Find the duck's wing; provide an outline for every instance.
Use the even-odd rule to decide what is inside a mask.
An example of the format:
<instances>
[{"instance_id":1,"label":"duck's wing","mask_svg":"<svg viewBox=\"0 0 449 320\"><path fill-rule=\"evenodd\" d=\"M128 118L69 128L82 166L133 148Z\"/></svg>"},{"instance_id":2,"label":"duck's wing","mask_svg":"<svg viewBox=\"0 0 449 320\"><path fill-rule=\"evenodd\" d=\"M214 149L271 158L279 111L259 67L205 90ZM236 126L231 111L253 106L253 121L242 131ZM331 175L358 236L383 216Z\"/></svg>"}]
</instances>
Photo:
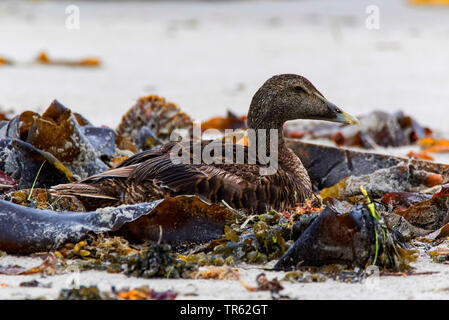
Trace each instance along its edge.
<instances>
[{"instance_id":1,"label":"duck's wing","mask_svg":"<svg viewBox=\"0 0 449 320\"><path fill-rule=\"evenodd\" d=\"M113 192L105 187L105 183L98 184L97 182L100 182L106 179L118 181L120 179L127 179L135 167L131 166L114 169L95 175L89 177L81 181L67 184L62 184L51 187L50 191L53 195L62 196L68 195L71 196L79 196L93 198L116 201L119 201L119 197Z\"/></svg>"},{"instance_id":2,"label":"duck's wing","mask_svg":"<svg viewBox=\"0 0 449 320\"><path fill-rule=\"evenodd\" d=\"M247 147L240 145L222 143L214 150L221 150L212 163L206 163L202 161L195 162L194 144L173 142L156 149L142 152L135 155L124 162L117 168L87 178L77 183L56 186L52 189L60 194L78 195L87 197L108 198L127 203L141 199L148 199L165 194L174 195L196 195L210 202L219 202L223 201L235 208L243 208L252 211L262 211L272 208L280 208L284 203L298 201L294 183L290 174L281 168L275 174L263 177L260 173L261 164L255 159L255 164L248 164L249 151ZM225 164L225 152L235 158L243 156L243 163ZM198 149L204 155L205 147L210 146L210 141L203 141ZM184 158L178 158L174 159L173 155L180 155L184 151ZM293 192L285 192L290 188Z\"/></svg>"},{"instance_id":3,"label":"duck's wing","mask_svg":"<svg viewBox=\"0 0 449 320\"><path fill-rule=\"evenodd\" d=\"M225 147L231 147L231 155L236 156L238 152L247 158L247 148L243 146L226 144L220 141L215 150L220 150L214 159L204 162L204 149L211 146L211 141L202 141L195 145L190 142L184 143L172 143L152 152L143 152L129 159L123 165L130 165L135 166L128 179L138 184L150 181L174 195L186 194L199 196L211 202L225 201L232 205L236 198L241 198L240 193L258 180L255 173L258 169L258 165L236 164L225 164Z\"/></svg>"},{"instance_id":4,"label":"duck's wing","mask_svg":"<svg viewBox=\"0 0 449 320\"><path fill-rule=\"evenodd\" d=\"M138 185L151 181L168 192L172 195L196 195L211 202L219 202L223 201L234 208L243 208L252 211L264 211L271 208L279 209L289 203L294 204L302 199L302 195L298 193L299 187L290 173L280 168L272 175L261 175L261 170L263 166L255 156L251 165L247 160L251 158L250 151L246 146L217 141L201 141L201 148L196 145L202 154L202 161L196 164L195 146L190 143L175 143L163 150L141 153L129 159L127 164L136 166L129 177L129 181L135 181ZM178 162L172 156L182 149L186 162ZM214 157L209 157L209 162L205 162L204 155L213 153ZM240 159L240 163L236 163L236 159ZM219 151L215 154L212 150Z\"/></svg>"}]
</instances>

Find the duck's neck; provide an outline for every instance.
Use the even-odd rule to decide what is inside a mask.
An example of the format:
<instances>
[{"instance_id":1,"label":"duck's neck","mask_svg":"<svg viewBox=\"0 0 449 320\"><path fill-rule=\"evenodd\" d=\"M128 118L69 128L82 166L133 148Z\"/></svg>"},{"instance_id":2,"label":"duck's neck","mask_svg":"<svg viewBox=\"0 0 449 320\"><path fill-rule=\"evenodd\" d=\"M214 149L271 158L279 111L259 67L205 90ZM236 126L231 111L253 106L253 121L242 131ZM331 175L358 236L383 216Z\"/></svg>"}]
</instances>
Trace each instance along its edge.
<instances>
[{"instance_id":1,"label":"duck's neck","mask_svg":"<svg viewBox=\"0 0 449 320\"><path fill-rule=\"evenodd\" d=\"M249 142L257 146L265 145L266 149L260 151L266 151L266 154L276 151L280 154L288 149L285 143L283 133L283 123L265 122L260 122L248 121L248 129L251 133L248 135L250 138L250 141L252 136L254 140Z\"/></svg>"},{"instance_id":2,"label":"duck's neck","mask_svg":"<svg viewBox=\"0 0 449 320\"><path fill-rule=\"evenodd\" d=\"M283 123L269 122L260 123L254 121L248 122L249 126L248 130L252 129L254 133L255 139L254 143L258 146L259 139L265 139L266 153L268 156L272 152L277 152L278 166L281 168L290 172L298 183L303 186L304 190L312 190L311 182L307 172L298 156L286 145L283 134ZM276 147L273 151L273 144L270 143L274 138L274 140ZM270 130L275 129L275 131L270 135ZM250 144L254 142L250 142Z\"/></svg>"}]
</instances>

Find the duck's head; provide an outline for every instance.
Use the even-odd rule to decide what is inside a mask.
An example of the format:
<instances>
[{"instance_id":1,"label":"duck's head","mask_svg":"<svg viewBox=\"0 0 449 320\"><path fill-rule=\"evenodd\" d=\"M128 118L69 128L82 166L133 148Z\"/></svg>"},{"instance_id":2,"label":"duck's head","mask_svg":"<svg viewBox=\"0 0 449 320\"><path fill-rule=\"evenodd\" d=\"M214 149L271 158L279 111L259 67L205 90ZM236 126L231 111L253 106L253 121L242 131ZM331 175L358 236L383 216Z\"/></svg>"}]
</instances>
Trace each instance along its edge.
<instances>
[{"instance_id":1,"label":"duck's head","mask_svg":"<svg viewBox=\"0 0 449 320\"><path fill-rule=\"evenodd\" d=\"M249 128L260 129L281 128L284 122L291 120L302 119L321 120L351 124L359 124L358 120L345 112L335 105L327 100L307 79L301 76L293 74L281 74L268 79L256 93L252 100L247 119Z\"/></svg>"}]
</instances>

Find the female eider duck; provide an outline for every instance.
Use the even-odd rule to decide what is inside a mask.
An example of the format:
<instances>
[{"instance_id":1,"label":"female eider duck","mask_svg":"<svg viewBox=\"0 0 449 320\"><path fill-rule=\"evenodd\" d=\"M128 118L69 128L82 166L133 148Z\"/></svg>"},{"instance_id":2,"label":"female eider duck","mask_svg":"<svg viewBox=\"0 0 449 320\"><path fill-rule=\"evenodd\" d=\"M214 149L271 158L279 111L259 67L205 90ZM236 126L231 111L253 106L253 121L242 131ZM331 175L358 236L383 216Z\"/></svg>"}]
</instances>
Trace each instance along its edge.
<instances>
[{"instance_id":1,"label":"female eider duck","mask_svg":"<svg viewBox=\"0 0 449 320\"><path fill-rule=\"evenodd\" d=\"M195 142L170 142L157 148L136 154L125 161L117 168L89 177L79 182L52 187L52 193L59 195L75 195L89 208L154 201L168 196L185 195L195 195L209 202L223 202L236 209L244 209L248 212L261 213L270 209L283 210L312 197L313 193L310 179L299 158L285 144L283 134L283 125L286 121L298 119L322 120L352 124L358 124L357 120L330 102L304 77L293 74L284 74L274 76L266 81L253 97L249 110L247 119L248 129L254 129L256 142L260 136L260 129L277 129L277 170L269 175L261 175L261 168L265 165L258 159L249 163L250 150L247 146L231 144L233 158L241 151L245 160L243 164L230 161L223 163L209 163L193 161L172 161L172 150L188 151L188 160L194 157L192 150ZM220 146L223 156L229 144L221 141ZM202 141L198 143L202 149L212 141ZM264 151L273 152L268 141Z\"/></svg>"}]
</instances>

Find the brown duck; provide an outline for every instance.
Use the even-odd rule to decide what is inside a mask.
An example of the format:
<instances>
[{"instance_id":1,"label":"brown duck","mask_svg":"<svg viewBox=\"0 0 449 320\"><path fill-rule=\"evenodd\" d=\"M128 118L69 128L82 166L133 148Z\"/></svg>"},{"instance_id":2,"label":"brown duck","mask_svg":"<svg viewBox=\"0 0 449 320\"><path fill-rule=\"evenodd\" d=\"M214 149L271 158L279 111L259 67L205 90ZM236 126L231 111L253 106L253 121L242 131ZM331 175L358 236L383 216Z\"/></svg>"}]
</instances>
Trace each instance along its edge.
<instances>
[{"instance_id":1,"label":"brown duck","mask_svg":"<svg viewBox=\"0 0 449 320\"><path fill-rule=\"evenodd\" d=\"M247 117L248 129L255 129L255 141L261 138L258 129L277 129L276 139L278 144L277 162L278 166L275 173L268 175L261 175L262 162L258 158L249 165L250 149L242 145L219 142L224 156L226 145L232 149L231 153L234 158L241 152L244 156L244 163L202 163L172 161L171 155L174 148L187 152L189 161L194 157L193 141L183 142L170 142L157 148L136 154L114 169L87 178L76 183L53 186L52 193L60 195L74 195L81 199L88 208L103 206L153 201L167 196L186 195L195 195L210 202L225 202L230 206L237 209L245 209L250 212L264 212L269 209L283 210L312 197L313 193L309 177L299 158L286 146L282 132L284 122L297 119L312 119L354 124L359 122L330 102L304 77L293 74L281 74L273 77L266 81L253 97ZM202 150L212 141L200 141ZM269 155L273 150L269 150L270 141L266 141L266 151Z\"/></svg>"}]
</instances>

